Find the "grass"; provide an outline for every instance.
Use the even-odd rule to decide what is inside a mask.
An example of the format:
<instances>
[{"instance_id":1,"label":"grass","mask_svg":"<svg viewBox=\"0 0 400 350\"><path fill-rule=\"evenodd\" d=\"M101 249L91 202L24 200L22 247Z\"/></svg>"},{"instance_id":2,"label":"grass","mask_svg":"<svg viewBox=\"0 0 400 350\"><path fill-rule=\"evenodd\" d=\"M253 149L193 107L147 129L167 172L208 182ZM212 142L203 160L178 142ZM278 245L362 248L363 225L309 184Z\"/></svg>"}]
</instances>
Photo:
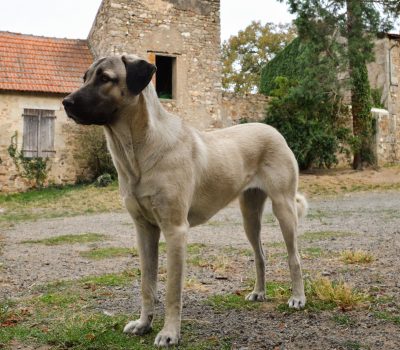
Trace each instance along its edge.
<instances>
[{"instance_id":1,"label":"grass","mask_svg":"<svg viewBox=\"0 0 400 350\"><path fill-rule=\"evenodd\" d=\"M332 316L332 320L338 325L348 327L355 326L356 322L355 321L351 316L344 314L336 314Z\"/></svg>"},{"instance_id":2,"label":"grass","mask_svg":"<svg viewBox=\"0 0 400 350\"><path fill-rule=\"evenodd\" d=\"M137 256L138 254L137 250L135 248L115 247L106 247L102 248L95 248L85 251L79 253L83 257L94 260L108 259L112 258L130 256Z\"/></svg>"},{"instance_id":3,"label":"grass","mask_svg":"<svg viewBox=\"0 0 400 350\"><path fill-rule=\"evenodd\" d=\"M140 269L134 269L132 270L128 270L121 273L115 273L105 274L97 276L90 276L82 278L78 281L82 284L90 286L110 286L108 287L122 286L126 285L132 282L136 278L140 275Z\"/></svg>"},{"instance_id":4,"label":"grass","mask_svg":"<svg viewBox=\"0 0 400 350\"><path fill-rule=\"evenodd\" d=\"M370 253L362 250L354 250L356 251L350 250L346 250L342 252L341 251L340 258L344 263L349 264L368 264L374 261L375 260L374 256Z\"/></svg>"},{"instance_id":5,"label":"grass","mask_svg":"<svg viewBox=\"0 0 400 350\"><path fill-rule=\"evenodd\" d=\"M21 241L21 243L26 244L43 244L48 246L52 246L65 244L88 243L97 242L106 239L106 235L95 233L84 233L82 234L73 234L63 235L36 240L29 240Z\"/></svg>"},{"instance_id":6,"label":"grass","mask_svg":"<svg viewBox=\"0 0 400 350\"><path fill-rule=\"evenodd\" d=\"M350 237L348 236L356 235L356 233L352 232L332 231L309 231L298 237L302 240L307 241L325 240L329 240L337 238Z\"/></svg>"},{"instance_id":7,"label":"grass","mask_svg":"<svg viewBox=\"0 0 400 350\"><path fill-rule=\"evenodd\" d=\"M313 279L306 279L305 284L305 289L307 302L305 310L316 312L327 310L339 309L343 311L351 310L369 305L371 297L365 293L360 292L355 290L343 282L338 282L332 281L325 277L320 277ZM259 303L250 304L244 298L244 294L249 291L244 291L239 293L233 294L215 295L208 298L206 302L218 311L224 310L241 309L251 310L259 308ZM273 303L278 311L283 312L295 312L295 310L288 308L287 301L291 295L291 289L289 284L280 282L270 282L266 284L266 292L267 300Z\"/></svg>"},{"instance_id":8,"label":"grass","mask_svg":"<svg viewBox=\"0 0 400 350\"><path fill-rule=\"evenodd\" d=\"M74 300L72 304L66 301L63 297L51 295L43 295L38 298L19 301L20 305L14 304L0 304L0 344L6 348L12 340L22 346L37 346L41 345L48 346L53 349L69 349L74 350L105 349L120 350L131 349L135 350L144 349L154 349L153 343L155 335L161 328L161 320L155 320L152 333L139 337L126 335L122 332L124 325L133 317L123 314L110 316L103 313L95 312L89 310L81 311L88 296ZM220 339L211 337L201 337L196 332L198 327L196 320L182 321L182 329L183 341L179 348L196 350L217 349L226 350L231 349L231 341L227 338ZM39 308L41 312L21 312L26 305L34 305ZM70 305L75 306L71 313ZM87 294L93 293L87 290ZM14 306L13 310L8 309Z\"/></svg>"},{"instance_id":9,"label":"grass","mask_svg":"<svg viewBox=\"0 0 400 350\"><path fill-rule=\"evenodd\" d=\"M0 215L0 227L6 227L22 221L30 221L47 218L67 217L86 214L121 210L122 206L119 194L117 182L105 188L98 188L92 185L81 185L57 187L50 187L42 189L31 190L23 193L7 194L0 194L0 207L6 211Z\"/></svg>"},{"instance_id":10,"label":"grass","mask_svg":"<svg viewBox=\"0 0 400 350\"><path fill-rule=\"evenodd\" d=\"M221 295L213 295L207 298L206 303L211 306L212 306L214 310L218 311L229 310L252 310L260 308L261 303L254 302L245 300L244 295L240 294L225 294Z\"/></svg>"}]
</instances>

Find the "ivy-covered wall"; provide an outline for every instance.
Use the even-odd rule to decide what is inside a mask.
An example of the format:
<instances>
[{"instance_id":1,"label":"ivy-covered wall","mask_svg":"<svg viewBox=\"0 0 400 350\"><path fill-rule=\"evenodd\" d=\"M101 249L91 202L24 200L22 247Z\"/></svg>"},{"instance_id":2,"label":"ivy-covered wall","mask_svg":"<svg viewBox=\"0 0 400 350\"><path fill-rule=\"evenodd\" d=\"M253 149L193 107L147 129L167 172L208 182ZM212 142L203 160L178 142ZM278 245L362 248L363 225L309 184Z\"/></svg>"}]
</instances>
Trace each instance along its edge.
<instances>
[{"instance_id":1,"label":"ivy-covered wall","mask_svg":"<svg viewBox=\"0 0 400 350\"><path fill-rule=\"evenodd\" d=\"M275 88L274 83L275 78L279 76L284 76L290 79L297 79L301 76L302 72L299 64L298 63L299 58L304 51L305 47L297 37L283 50L274 57L262 70L260 86L260 92L267 95L270 95L271 91Z\"/></svg>"}]
</instances>

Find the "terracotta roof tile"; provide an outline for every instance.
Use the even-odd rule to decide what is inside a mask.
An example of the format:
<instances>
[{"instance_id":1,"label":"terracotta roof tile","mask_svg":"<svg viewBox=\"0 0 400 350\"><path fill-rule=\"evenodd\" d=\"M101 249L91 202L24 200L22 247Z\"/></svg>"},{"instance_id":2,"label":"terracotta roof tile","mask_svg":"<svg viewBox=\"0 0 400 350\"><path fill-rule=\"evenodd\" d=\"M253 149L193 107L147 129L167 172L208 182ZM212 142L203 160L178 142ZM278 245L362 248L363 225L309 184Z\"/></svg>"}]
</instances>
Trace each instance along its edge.
<instances>
[{"instance_id":1,"label":"terracotta roof tile","mask_svg":"<svg viewBox=\"0 0 400 350\"><path fill-rule=\"evenodd\" d=\"M93 58L88 47L87 41L83 40L50 38L13 33L0 31L0 90L26 91L37 92L62 93L70 93L81 85L83 73L93 61Z\"/></svg>"}]
</instances>

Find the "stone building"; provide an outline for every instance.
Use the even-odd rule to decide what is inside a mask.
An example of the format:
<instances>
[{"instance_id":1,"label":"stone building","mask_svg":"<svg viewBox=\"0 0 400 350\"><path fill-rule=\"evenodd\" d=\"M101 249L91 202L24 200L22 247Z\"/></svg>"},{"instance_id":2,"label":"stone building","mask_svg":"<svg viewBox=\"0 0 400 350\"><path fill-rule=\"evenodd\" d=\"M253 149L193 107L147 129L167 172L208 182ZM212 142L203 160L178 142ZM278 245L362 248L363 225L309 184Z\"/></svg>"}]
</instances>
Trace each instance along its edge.
<instances>
[{"instance_id":1,"label":"stone building","mask_svg":"<svg viewBox=\"0 0 400 350\"><path fill-rule=\"evenodd\" d=\"M58 184L73 183L82 171L73 155L75 146L74 137L79 131L80 127L68 119L64 111L61 103L63 96L80 86L82 79L82 74L93 59L87 45L86 41L48 38L4 32L0 32L0 186L0 192L5 192L25 190L30 184L19 176L13 160L9 155L8 151L12 138L17 141L18 150L28 157L48 157L51 168L49 181Z\"/></svg>"},{"instance_id":2,"label":"stone building","mask_svg":"<svg viewBox=\"0 0 400 350\"><path fill-rule=\"evenodd\" d=\"M381 95L381 100L383 109L373 110L377 123L377 130L375 144L375 151L379 165L400 163L400 35L396 34L387 34L375 43L375 61L369 64L368 68L371 87L377 89Z\"/></svg>"},{"instance_id":3,"label":"stone building","mask_svg":"<svg viewBox=\"0 0 400 350\"><path fill-rule=\"evenodd\" d=\"M221 76L220 45L220 0L149 0L143 1L121 0L103 0L88 38L88 42L91 50L96 57L114 54L133 53L156 64L158 69L153 82L159 96L166 107L198 127L205 129L216 123L220 124Z\"/></svg>"}]
</instances>

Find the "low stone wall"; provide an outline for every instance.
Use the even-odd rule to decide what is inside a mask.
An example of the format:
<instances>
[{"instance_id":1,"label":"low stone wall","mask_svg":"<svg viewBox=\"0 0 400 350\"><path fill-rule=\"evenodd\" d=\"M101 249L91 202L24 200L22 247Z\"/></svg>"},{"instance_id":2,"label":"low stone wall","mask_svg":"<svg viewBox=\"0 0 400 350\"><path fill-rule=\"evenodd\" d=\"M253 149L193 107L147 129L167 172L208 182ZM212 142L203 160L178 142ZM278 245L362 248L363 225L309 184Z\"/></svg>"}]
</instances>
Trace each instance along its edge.
<instances>
[{"instance_id":1,"label":"low stone wall","mask_svg":"<svg viewBox=\"0 0 400 350\"><path fill-rule=\"evenodd\" d=\"M248 94L242 95L229 92L223 92L221 103L221 123L215 127L223 127L239 123L240 120L255 121L259 121L265 118L265 110L269 99L265 95L257 94Z\"/></svg>"}]
</instances>

